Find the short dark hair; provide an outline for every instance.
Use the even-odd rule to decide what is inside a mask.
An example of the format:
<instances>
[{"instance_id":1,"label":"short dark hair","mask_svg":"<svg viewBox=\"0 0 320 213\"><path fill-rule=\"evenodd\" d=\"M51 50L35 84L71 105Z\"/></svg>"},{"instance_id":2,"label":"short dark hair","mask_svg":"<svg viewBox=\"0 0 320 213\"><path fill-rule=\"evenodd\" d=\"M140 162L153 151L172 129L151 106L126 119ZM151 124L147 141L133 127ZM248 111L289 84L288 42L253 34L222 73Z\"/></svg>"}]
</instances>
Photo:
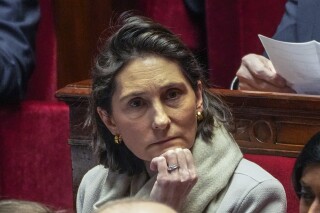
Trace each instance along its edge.
<instances>
[{"instance_id":1,"label":"short dark hair","mask_svg":"<svg viewBox=\"0 0 320 213\"><path fill-rule=\"evenodd\" d=\"M139 173L144 169L144 165L143 161L134 155L123 143L119 144L114 144L114 137L101 120L96 110L99 106L110 115L112 114L112 99L116 86L115 76L132 60L141 57L152 55L160 56L175 62L179 65L183 74L196 92L199 79L203 86L203 111L204 119L198 124L197 135L201 135L204 140L208 141L212 138L214 125L217 124L229 125L231 118L231 114L228 109L218 97L210 92L204 76L204 71L192 53L181 40L168 29L148 18L125 13L120 16L114 28L115 31L106 41L95 60L95 63L92 72L92 92L90 102L90 114L86 123L93 126L93 145L95 152L99 154L99 161L107 168L131 175Z\"/></svg>"},{"instance_id":2,"label":"short dark hair","mask_svg":"<svg viewBox=\"0 0 320 213\"><path fill-rule=\"evenodd\" d=\"M292 174L292 181L294 189L298 197L300 198L301 187L301 183L300 182L304 169L309 165L316 164L320 164L320 132L319 132L312 136L312 137L307 143L302 150L297 158L297 159L294 166Z\"/></svg>"}]
</instances>

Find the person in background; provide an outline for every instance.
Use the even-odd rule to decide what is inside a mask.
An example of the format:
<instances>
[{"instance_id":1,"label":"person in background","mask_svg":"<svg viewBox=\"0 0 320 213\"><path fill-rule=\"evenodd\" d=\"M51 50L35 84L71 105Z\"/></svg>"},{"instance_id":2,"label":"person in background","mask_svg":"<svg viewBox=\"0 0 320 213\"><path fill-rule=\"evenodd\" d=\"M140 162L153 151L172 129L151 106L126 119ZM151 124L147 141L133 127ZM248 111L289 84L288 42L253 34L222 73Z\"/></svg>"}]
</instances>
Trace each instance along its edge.
<instances>
[{"instance_id":1,"label":"person in background","mask_svg":"<svg viewBox=\"0 0 320 213\"><path fill-rule=\"evenodd\" d=\"M277 40L289 42L305 42L313 40L320 41L320 0L288 0L285 7L285 13L278 28L273 38ZM237 78L233 82L230 88L234 89L264 91L294 93L296 92L288 86L285 79L278 75L270 60L265 56L254 54L248 54L242 58L240 67L236 73Z\"/></svg>"},{"instance_id":2,"label":"person in background","mask_svg":"<svg viewBox=\"0 0 320 213\"><path fill-rule=\"evenodd\" d=\"M128 198L122 198L124 199L120 199L113 201L111 201L101 206L95 213L151 213L149 212L156 213L177 213L175 210L168 206L161 203L149 200L138 199Z\"/></svg>"},{"instance_id":3,"label":"person in background","mask_svg":"<svg viewBox=\"0 0 320 213\"><path fill-rule=\"evenodd\" d=\"M0 212L3 213L54 213L54 211L48 207L42 204L37 202L20 200L8 199L10 200L0 200Z\"/></svg>"},{"instance_id":4,"label":"person in background","mask_svg":"<svg viewBox=\"0 0 320 213\"><path fill-rule=\"evenodd\" d=\"M37 27L40 16L39 4L37 0L1 0L0 3L0 103L15 102L22 100L25 96L28 81L34 68L35 52L35 44Z\"/></svg>"},{"instance_id":5,"label":"person in background","mask_svg":"<svg viewBox=\"0 0 320 213\"><path fill-rule=\"evenodd\" d=\"M130 197L149 199L165 204L182 213L193 212L286 212L286 197L282 184L259 166L245 159L231 134L232 128L232 116L226 105L214 94L210 92L204 77L204 71L192 53L180 39L165 27L145 17L124 13L110 31L114 32L103 45L95 61L92 76L92 91L90 101L90 113L86 124L93 127L93 144L100 163L86 173L80 184L77 195L77 213L90 213L110 201Z\"/></svg>"},{"instance_id":6,"label":"person in background","mask_svg":"<svg viewBox=\"0 0 320 213\"><path fill-rule=\"evenodd\" d=\"M307 213L320 212L320 131L311 138L302 150L297 159L295 163L292 175L292 180L295 191L300 200L300 213Z\"/></svg>"},{"instance_id":7,"label":"person in background","mask_svg":"<svg viewBox=\"0 0 320 213\"><path fill-rule=\"evenodd\" d=\"M193 13L199 16L204 16L205 12L205 1L203 0L184 0L184 2L187 8Z\"/></svg>"}]
</instances>

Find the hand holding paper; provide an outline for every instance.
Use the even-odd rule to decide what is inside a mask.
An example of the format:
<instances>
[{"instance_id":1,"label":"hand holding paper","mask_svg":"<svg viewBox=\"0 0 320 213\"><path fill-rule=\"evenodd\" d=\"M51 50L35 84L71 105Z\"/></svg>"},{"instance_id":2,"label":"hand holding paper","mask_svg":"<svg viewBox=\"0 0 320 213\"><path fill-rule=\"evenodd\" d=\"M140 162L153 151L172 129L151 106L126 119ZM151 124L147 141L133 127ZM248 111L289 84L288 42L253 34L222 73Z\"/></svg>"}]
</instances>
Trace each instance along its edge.
<instances>
[{"instance_id":1,"label":"hand holding paper","mask_svg":"<svg viewBox=\"0 0 320 213\"><path fill-rule=\"evenodd\" d=\"M297 93L314 94L320 94L320 43L313 41L302 43L294 43L278 41L261 35L258 35L268 55L274 66L277 73L287 80L290 87L294 89Z\"/></svg>"}]
</instances>

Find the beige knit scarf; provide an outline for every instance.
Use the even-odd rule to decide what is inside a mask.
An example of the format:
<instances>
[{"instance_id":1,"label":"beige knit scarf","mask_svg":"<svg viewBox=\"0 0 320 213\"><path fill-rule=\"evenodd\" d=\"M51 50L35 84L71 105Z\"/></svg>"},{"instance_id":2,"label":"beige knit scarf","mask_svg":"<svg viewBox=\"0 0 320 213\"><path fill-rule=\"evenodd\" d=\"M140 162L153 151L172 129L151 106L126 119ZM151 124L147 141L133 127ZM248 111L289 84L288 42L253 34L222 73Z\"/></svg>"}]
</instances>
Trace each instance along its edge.
<instances>
[{"instance_id":1,"label":"beige knit scarf","mask_svg":"<svg viewBox=\"0 0 320 213\"><path fill-rule=\"evenodd\" d=\"M206 212L206 208L210 203L210 208L216 206L218 207L222 199L229 182L238 164L242 158L242 154L239 148L230 135L223 127L216 127L214 131L214 135L211 142L209 143L204 142L200 136L196 141L191 151L192 151L198 175L198 181L189 194L181 212L186 213L195 213ZM149 197L152 188L156 179L156 175L150 178L147 172L131 177L130 177L109 171L108 176L103 184L103 188L99 196L99 200L95 203L94 208L97 208L108 201L129 196L142 197Z\"/></svg>"}]
</instances>

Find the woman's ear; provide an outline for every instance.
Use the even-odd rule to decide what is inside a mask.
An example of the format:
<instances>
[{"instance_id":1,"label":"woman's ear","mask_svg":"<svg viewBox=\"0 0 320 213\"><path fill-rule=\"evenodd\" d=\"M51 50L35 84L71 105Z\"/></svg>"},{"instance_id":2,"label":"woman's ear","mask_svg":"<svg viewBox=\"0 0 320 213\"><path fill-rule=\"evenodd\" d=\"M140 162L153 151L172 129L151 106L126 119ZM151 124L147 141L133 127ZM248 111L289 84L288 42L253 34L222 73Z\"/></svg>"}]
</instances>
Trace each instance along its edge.
<instances>
[{"instance_id":1,"label":"woman's ear","mask_svg":"<svg viewBox=\"0 0 320 213\"><path fill-rule=\"evenodd\" d=\"M108 114L107 112L100 107L97 107L97 111L99 115L99 116L105 125L113 135L115 135L119 132L117 132L117 128L115 123L113 117Z\"/></svg>"},{"instance_id":2,"label":"woman's ear","mask_svg":"<svg viewBox=\"0 0 320 213\"><path fill-rule=\"evenodd\" d=\"M203 109L203 90L202 83L199 79L197 83L196 99L197 97L196 104L197 111L201 111L202 113Z\"/></svg>"}]
</instances>

